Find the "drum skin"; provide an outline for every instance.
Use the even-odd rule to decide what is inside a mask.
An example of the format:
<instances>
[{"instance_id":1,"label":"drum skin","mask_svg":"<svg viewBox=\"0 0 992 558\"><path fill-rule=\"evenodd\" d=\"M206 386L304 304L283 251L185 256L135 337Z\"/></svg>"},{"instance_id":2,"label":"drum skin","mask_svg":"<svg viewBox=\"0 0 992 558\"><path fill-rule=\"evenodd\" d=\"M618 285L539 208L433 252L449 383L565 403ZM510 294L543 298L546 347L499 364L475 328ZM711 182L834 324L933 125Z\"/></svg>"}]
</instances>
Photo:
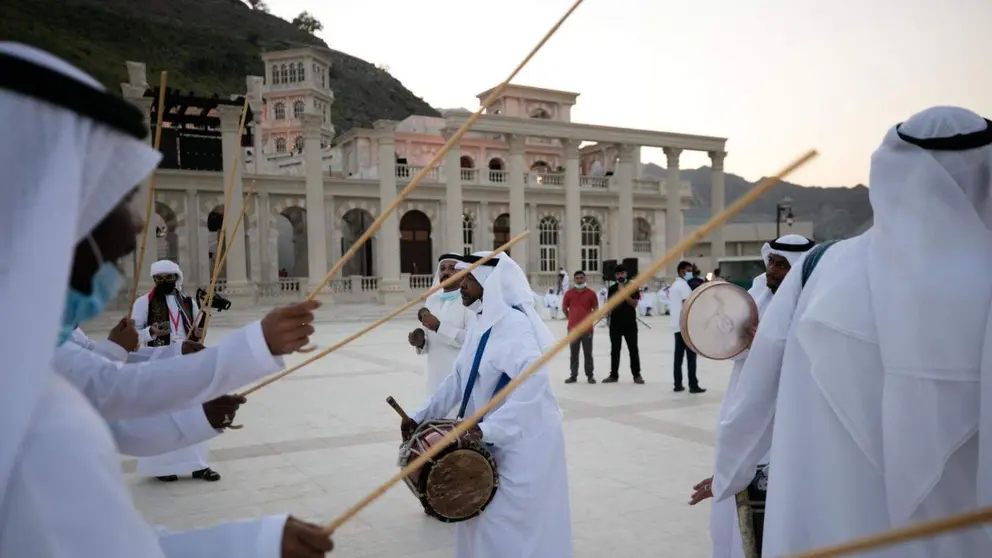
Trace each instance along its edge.
<instances>
[{"instance_id":1,"label":"drum skin","mask_svg":"<svg viewBox=\"0 0 992 558\"><path fill-rule=\"evenodd\" d=\"M422 467L403 480L419 500L427 513L441 521L450 523L468 520L480 514L494 497L499 485L499 476L495 460L483 443L473 439L461 438L448 446ZM451 420L444 419L423 422L410 438L400 446L399 467L404 467L442 439L457 423Z\"/></svg>"},{"instance_id":2,"label":"drum skin","mask_svg":"<svg viewBox=\"0 0 992 558\"><path fill-rule=\"evenodd\" d=\"M684 341L688 347L701 356L714 360L724 360L732 358L747 349L751 340L747 330L758 324L758 310L755 302L748 292L740 287L731 283L722 281L713 281L701 285L684 301L680 317L680 330Z\"/></svg>"}]
</instances>

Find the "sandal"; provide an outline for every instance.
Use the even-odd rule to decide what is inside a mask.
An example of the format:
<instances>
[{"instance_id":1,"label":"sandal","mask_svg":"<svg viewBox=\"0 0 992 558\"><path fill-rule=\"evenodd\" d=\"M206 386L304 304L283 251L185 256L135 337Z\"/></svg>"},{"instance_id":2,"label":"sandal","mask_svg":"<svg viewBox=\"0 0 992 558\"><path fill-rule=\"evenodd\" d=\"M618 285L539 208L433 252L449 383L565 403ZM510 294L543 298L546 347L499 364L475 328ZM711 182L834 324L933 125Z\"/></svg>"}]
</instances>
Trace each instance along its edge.
<instances>
[{"instance_id":1,"label":"sandal","mask_svg":"<svg viewBox=\"0 0 992 558\"><path fill-rule=\"evenodd\" d=\"M192 474L193 479L200 479L211 482L215 481L219 481L221 478L220 474L214 471L208 467L194 472Z\"/></svg>"},{"instance_id":2,"label":"sandal","mask_svg":"<svg viewBox=\"0 0 992 558\"><path fill-rule=\"evenodd\" d=\"M169 475L167 476L157 476L156 479L162 482L174 482L179 480L177 475Z\"/></svg>"}]
</instances>

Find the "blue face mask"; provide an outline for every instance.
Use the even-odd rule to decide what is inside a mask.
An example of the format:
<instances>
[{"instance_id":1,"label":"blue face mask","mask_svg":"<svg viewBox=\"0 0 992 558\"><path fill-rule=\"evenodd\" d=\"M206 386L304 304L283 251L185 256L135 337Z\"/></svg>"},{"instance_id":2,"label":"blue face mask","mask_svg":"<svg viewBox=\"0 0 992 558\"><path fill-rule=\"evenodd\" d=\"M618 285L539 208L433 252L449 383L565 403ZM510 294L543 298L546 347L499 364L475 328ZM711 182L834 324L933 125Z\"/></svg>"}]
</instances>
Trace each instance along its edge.
<instances>
[{"instance_id":1,"label":"blue face mask","mask_svg":"<svg viewBox=\"0 0 992 558\"><path fill-rule=\"evenodd\" d=\"M576 289L584 289L586 288L586 284L584 283L580 283L582 284L576 284L574 285Z\"/></svg>"},{"instance_id":2,"label":"blue face mask","mask_svg":"<svg viewBox=\"0 0 992 558\"><path fill-rule=\"evenodd\" d=\"M683 276L683 278L687 281L691 279L692 279L693 275L691 272L686 272Z\"/></svg>"},{"instance_id":3,"label":"blue face mask","mask_svg":"<svg viewBox=\"0 0 992 558\"><path fill-rule=\"evenodd\" d=\"M442 291L438 297L443 301L449 301L457 299L460 299L460 290L453 290L455 291L448 292Z\"/></svg>"},{"instance_id":4,"label":"blue face mask","mask_svg":"<svg viewBox=\"0 0 992 558\"><path fill-rule=\"evenodd\" d=\"M115 265L109 262L102 262L91 280L91 294L85 295L70 287L67 294L57 346L69 339L78 324L94 318L104 311L118 291L124 279L121 273ZM94 243L90 240L98 260L103 260Z\"/></svg>"}]
</instances>

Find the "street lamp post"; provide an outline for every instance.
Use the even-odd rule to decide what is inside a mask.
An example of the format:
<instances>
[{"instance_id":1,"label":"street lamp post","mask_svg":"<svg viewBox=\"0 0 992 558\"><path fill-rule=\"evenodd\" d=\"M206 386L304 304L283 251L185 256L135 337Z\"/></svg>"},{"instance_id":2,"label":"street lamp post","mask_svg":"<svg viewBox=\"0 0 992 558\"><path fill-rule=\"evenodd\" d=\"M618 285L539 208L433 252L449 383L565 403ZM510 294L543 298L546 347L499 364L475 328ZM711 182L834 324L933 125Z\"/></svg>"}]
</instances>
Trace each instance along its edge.
<instances>
[{"instance_id":1,"label":"street lamp post","mask_svg":"<svg viewBox=\"0 0 992 558\"><path fill-rule=\"evenodd\" d=\"M791 228L794 222L794 215L792 209L792 201L790 197L786 197L776 204L776 239L781 236L780 226L783 221Z\"/></svg>"}]
</instances>

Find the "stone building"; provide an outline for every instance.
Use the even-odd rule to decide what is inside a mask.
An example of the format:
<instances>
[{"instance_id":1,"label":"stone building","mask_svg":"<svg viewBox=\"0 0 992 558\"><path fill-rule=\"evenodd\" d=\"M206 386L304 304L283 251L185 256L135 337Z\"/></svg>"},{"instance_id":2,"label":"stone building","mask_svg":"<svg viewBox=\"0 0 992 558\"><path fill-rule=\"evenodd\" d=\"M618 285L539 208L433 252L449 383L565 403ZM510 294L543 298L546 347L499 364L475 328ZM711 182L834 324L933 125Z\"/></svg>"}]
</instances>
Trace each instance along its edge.
<instances>
[{"instance_id":1,"label":"stone building","mask_svg":"<svg viewBox=\"0 0 992 558\"><path fill-rule=\"evenodd\" d=\"M152 250L144 268L157 256L173 259L184 269L188 288L209 282L228 179L232 178L231 214L237 216L250 185L253 191L242 229L231 241L221 283L228 295L267 299L294 297L316 285L415 175L426 172L425 178L324 291L338 301L398 301L429 286L436 257L444 252L492 249L527 228L533 234L511 252L539 291L553 283L558 268L601 274L604 260L636 258L645 263L660 256L682 237L683 211L692 199L689 184L680 178L680 155L687 150L707 152L711 161L712 212L723 210L725 138L577 123L570 118L578 93L511 85L435 168L425 169L441 147L471 114L461 109L444 111L442 117L412 116L400 122L379 120L372 129L352 129L335 139L331 116L330 63L319 50L310 47L264 54L266 77L249 76L245 82L250 115L243 138L237 137L244 96L208 109L218 126L223 171L163 167L156 175ZM142 64L129 62L129 83L122 84L124 96L151 115L154 100ZM667 174L663 181L640 178L640 148L662 148L667 158ZM723 229L706 239L706 255L716 262L727 253Z\"/></svg>"}]
</instances>

